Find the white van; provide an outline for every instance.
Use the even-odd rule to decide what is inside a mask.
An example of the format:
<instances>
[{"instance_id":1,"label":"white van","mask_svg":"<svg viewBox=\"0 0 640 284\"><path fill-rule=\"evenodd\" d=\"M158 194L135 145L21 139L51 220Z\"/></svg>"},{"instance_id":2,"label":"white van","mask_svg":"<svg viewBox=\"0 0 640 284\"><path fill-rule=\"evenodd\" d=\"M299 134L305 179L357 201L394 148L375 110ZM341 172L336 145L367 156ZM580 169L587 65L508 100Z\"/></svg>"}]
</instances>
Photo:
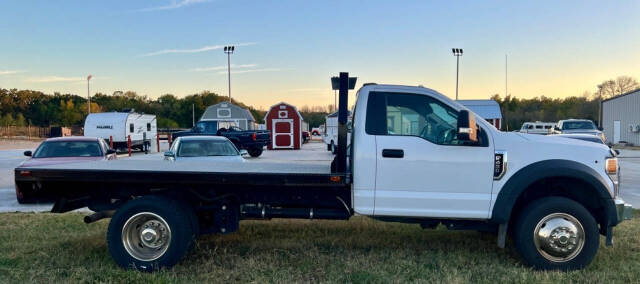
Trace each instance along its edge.
<instances>
[{"instance_id":1,"label":"white van","mask_svg":"<svg viewBox=\"0 0 640 284\"><path fill-rule=\"evenodd\" d=\"M84 126L84 136L101 138L108 142L112 139L114 149L127 150L128 137L130 137L132 149L138 149L142 151L148 151L152 141L156 139L157 133L157 121L155 115L137 113L133 112L114 112L92 113L87 116Z\"/></svg>"},{"instance_id":2,"label":"white van","mask_svg":"<svg viewBox=\"0 0 640 284\"><path fill-rule=\"evenodd\" d=\"M524 122L519 132L524 133L535 134L539 134L544 135L551 134L556 123L552 122L543 122L538 121L534 122Z\"/></svg>"}]
</instances>

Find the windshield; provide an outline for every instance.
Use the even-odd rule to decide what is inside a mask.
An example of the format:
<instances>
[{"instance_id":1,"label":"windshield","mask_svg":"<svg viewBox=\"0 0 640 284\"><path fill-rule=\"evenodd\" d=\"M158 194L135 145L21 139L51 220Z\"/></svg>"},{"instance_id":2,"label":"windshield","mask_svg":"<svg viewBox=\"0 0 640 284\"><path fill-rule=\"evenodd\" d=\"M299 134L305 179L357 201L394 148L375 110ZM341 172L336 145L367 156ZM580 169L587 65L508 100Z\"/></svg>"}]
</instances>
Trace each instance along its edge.
<instances>
[{"instance_id":1,"label":"windshield","mask_svg":"<svg viewBox=\"0 0 640 284\"><path fill-rule=\"evenodd\" d=\"M562 129L565 130L584 129L588 129L590 130L595 129L595 125L590 121L564 121L562 125Z\"/></svg>"},{"instance_id":2,"label":"windshield","mask_svg":"<svg viewBox=\"0 0 640 284\"><path fill-rule=\"evenodd\" d=\"M35 158L66 157L98 157L102 156L102 151L98 142L93 141L51 141L49 142L44 142L36 151L33 156Z\"/></svg>"},{"instance_id":3,"label":"windshield","mask_svg":"<svg viewBox=\"0 0 640 284\"><path fill-rule=\"evenodd\" d=\"M240 154L230 141L226 141L202 140L188 140L186 141L181 141L177 154L178 157L195 157L218 156L236 156Z\"/></svg>"}]
</instances>

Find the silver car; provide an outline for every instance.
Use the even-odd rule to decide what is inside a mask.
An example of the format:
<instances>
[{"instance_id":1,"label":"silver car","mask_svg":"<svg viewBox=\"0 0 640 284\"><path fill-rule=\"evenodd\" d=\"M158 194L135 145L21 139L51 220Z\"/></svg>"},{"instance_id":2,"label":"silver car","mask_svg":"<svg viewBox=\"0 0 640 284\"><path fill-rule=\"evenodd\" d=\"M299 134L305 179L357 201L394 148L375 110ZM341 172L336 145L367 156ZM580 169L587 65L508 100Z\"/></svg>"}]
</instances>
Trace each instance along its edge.
<instances>
[{"instance_id":1,"label":"silver car","mask_svg":"<svg viewBox=\"0 0 640 284\"><path fill-rule=\"evenodd\" d=\"M569 119L565 120L560 120L555 127L553 133L556 134L587 134L597 136L601 138L605 142L606 138L601 128L596 127L593 121L585 119Z\"/></svg>"},{"instance_id":2,"label":"silver car","mask_svg":"<svg viewBox=\"0 0 640 284\"><path fill-rule=\"evenodd\" d=\"M164 153L164 159L172 161L205 161L228 162L236 162L243 163L245 160L242 155L246 155L246 150L239 151L231 141L225 137L217 136L184 136L176 139L169 150Z\"/></svg>"}]
</instances>

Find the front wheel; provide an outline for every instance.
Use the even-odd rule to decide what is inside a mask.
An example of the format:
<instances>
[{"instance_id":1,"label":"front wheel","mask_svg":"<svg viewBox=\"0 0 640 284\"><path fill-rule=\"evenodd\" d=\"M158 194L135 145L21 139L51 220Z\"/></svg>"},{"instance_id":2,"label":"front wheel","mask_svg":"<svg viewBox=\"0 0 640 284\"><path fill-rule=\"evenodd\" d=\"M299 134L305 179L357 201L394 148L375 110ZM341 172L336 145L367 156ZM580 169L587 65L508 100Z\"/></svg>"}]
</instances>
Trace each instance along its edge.
<instances>
[{"instance_id":1,"label":"front wheel","mask_svg":"<svg viewBox=\"0 0 640 284\"><path fill-rule=\"evenodd\" d=\"M192 210L182 203L159 196L146 196L126 202L115 214L112 218L107 233L107 241L110 253L117 264L124 268L133 268L143 271L152 271L162 268L169 268L176 264L190 248L198 234L197 222L193 222L194 214Z\"/></svg>"},{"instance_id":2,"label":"front wheel","mask_svg":"<svg viewBox=\"0 0 640 284\"><path fill-rule=\"evenodd\" d=\"M263 148L261 147L257 148L251 148L247 150L247 151L251 157L258 157L262 154L263 150Z\"/></svg>"},{"instance_id":3,"label":"front wheel","mask_svg":"<svg viewBox=\"0 0 640 284\"><path fill-rule=\"evenodd\" d=\"M570 199L561 197L547 197L535 201L525 208L515 224L515 245L525 262L537 269L548 270L556 269L561 270L575 270L584 268L592 261L598 249L599 243L599 236L597 223L589 211L580 204Z\"/></svg>"}]
</instances>

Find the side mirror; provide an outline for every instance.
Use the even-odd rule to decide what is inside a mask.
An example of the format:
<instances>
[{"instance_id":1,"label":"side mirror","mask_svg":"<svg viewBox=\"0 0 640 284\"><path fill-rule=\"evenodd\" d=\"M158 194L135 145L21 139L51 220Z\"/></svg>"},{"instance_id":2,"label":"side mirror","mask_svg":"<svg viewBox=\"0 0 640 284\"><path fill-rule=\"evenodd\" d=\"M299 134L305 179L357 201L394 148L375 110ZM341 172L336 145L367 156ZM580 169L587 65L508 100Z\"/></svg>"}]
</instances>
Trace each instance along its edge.
<instances>
[{"instance_id":1,"label":"side mirror","mask_svg":"<svg viewBox=\"0 0 640 284\"><path fill-rule=\"evenodd\" d=\"M599 131L603 131L604 130L603 127L599 127L597 128Z\"/></svg>"},{"instance_id":2,"label":"side mirror","mask_svg":"<svg viewBox=\"0 0 640 284\"><path fill-rule=\"evenodd\" d=\"M617 154L615 155L620 155L620 150L616 149L613 151Z\"/></svg>"},{"instance_id":3,"label":"side mirror","mask_svg":"<svg viewBox=\"0 0 640 284\"><path fill-rule=\"evenodd\" d=\"M248 155L248 151L244 149L243 149L239 151L241 156L246 156Z\"/></svg>"},{"instance_id":4,"label":"side mirror","mask_svg":"<svg viewBox=\"0 0 640 284\"><path fill-rule=\"evenodd\" d=\"M554 126L554 130L557 131L561 131L561 130L558 126Z\"/></svg>"},{"instance_id":5,"label":"side mirror","mask_svg":"<svg viewBox=\"0 0 640 284\"><path fill-rule=\"evenodd\" d=\"M477 125L475 120L475 116L466 110L461 110L458 116L457 125L458 139L462 141L474 142L478 142L477 135Z\"/></svg>"},{"instance_id":6,"label":"side mirror","mask_svg":"<svg viewBox=\"0 0 640 284\"><path fill-rule=\"evenodd\" d=\"M114 149L109 149L106 151L106 155L116 154L116 150Z\"/></svg>"},{"instance_id":7,"label":"side mirror","mask_svg":"<svg viewBox=\"0 0 640 284\"><path fill-rule=\"evenodd\" d=\"M32 151L25 151L24 154L24 156L31 157L32 155Z\"/></svg>"},{"instance_id":8,"label":"side mirror","mask_svg":"<svg viewBox=\"0 0 640 284\"><path fill-rule=\"evenodd\" d=\"M175 156L174 152L170 151L166 151L165 153L164 151L164 157L171 158L175 158Z\"/></svg>"}]
</instances>

